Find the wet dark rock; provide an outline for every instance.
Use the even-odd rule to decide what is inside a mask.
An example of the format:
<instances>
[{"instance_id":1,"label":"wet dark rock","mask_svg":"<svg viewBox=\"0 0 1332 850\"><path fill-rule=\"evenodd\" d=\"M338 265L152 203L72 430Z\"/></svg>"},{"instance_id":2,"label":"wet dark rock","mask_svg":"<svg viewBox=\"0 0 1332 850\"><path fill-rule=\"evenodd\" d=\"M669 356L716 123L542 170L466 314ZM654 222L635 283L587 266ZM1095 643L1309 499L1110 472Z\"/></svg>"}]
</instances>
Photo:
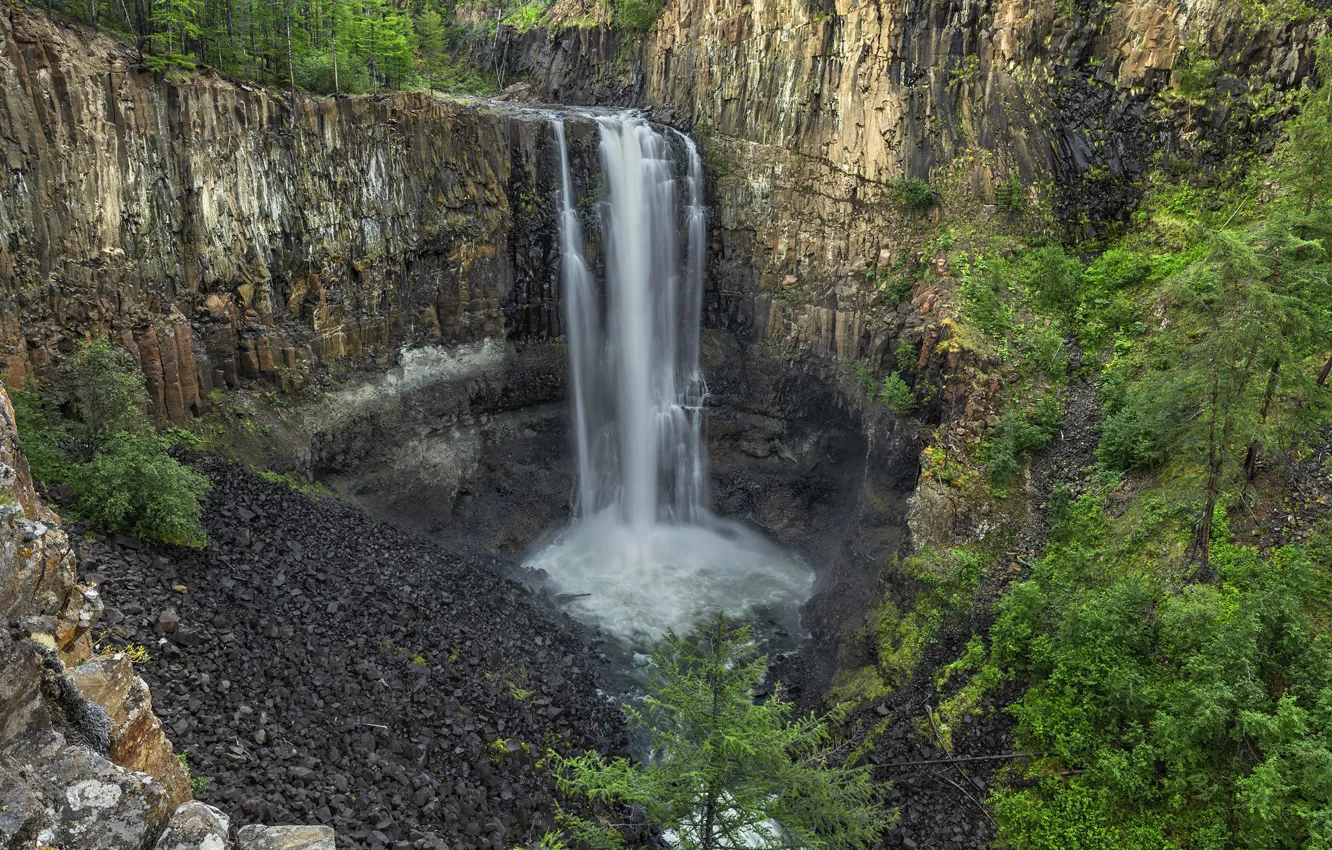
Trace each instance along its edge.
<instances>
[{"instance_id":1,"label":"wet dark rock","mask_svg":"<svg viewBox=\"0 0 1332 850\"><path fill-rule=\"evenodd\" d=\"M524 846L553 821L552 789L530 755L551 746L623 748L618 709L598 695L592 671L599 668L575 625L502 576L512 565L492 555L459 556L417 536L375 521L356 508L332 499L317 500L225 464L207 461L201 466L216 482L204 511L210 548L198 551L144 544L132 550L104 540L83 543L112 582L101 587L107 602L125 615L114 644L146 644L152 657L139 667L178 751L188 752L193 775L210 779L200 798L238 823L275 825L307 822L334 828L340 847L445 846L454 849ZM158 622L168 608L178 619L169 640L159 645ZM167 558L176 578L163 584L158 558ZM243 510L254 514L243 529L236 526ZM191 588L185 596L171 591L175 582ZM546 654L538 670L531 662L538 651Z\"/></svg>"},{"instance_id":2,"label":"wet dark rock","mask_svg":"<svg viewBox=\"0 0 1332 850\"><path fill-rule=\"evenodd\" d=\"M181 619L178 613L171 609L166 609L158 617L154 630L157 634L164 635L174 634L180 625Z\"/></svg>"}]
</instances>

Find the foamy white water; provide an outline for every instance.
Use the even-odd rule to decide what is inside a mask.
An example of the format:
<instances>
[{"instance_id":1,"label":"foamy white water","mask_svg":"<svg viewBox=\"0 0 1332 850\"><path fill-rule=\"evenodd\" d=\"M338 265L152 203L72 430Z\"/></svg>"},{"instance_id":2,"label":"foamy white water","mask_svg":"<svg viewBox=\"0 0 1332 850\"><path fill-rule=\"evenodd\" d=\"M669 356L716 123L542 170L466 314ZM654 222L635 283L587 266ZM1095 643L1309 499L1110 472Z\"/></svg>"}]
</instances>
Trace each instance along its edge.
<instances>
[{"instance_id":1,"label":"foamy white water","mask_svg":"<svg viewBox=\"0 0 1332 850\"><path fill-rule=\"evenodd\" d=\"M655 643L668 628L682 633L720 609L734 616L798 602L807 595L813 578L808 569L753 532L708 511L708 478L703 428L707 389L699 364L706 217L701 164L694 143L680 133L669 140L634 112L611 117L598 117L604 200L598 212L607 258L601 292L585 258L583 232L574 208L563 122L554 120L562 167L562 280L578 473L576 523L530 560L528 566L545 570L559 592L589 595L574 602L570 613L636 643Z\"/></svg>"}]
</instances>

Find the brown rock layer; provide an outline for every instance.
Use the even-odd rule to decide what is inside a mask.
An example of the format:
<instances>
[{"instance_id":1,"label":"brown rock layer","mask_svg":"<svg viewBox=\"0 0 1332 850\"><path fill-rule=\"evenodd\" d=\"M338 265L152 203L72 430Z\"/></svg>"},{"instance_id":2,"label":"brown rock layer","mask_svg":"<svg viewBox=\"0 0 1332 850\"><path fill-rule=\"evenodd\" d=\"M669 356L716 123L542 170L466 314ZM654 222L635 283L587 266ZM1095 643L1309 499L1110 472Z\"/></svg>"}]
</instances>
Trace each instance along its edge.
<instances>
[{"instance_id":1,"label":"brown rock layer","mask_svg":"<svg viewBox=\"0 0 1332 850\"><path fill-rule=\"evenodd\" d=\"M552 180L549 128L543 119L445 103L415 92L375 98L290 98L204 74L176 86L140 69L126 46L103 35L59 25L15 6L0 11L0 145L7 167L0 175L0 351L11 387L45 371L57 356L87 337L111 334L135 354L145 373L156 420L177 423L206 406L209 390L251 379L282 388L300 385L315 362L389 351L406 341L455 341L558 332L549 244L549 209L515 209L511 197L546 197Z\"/></svg>"}]
</instances>

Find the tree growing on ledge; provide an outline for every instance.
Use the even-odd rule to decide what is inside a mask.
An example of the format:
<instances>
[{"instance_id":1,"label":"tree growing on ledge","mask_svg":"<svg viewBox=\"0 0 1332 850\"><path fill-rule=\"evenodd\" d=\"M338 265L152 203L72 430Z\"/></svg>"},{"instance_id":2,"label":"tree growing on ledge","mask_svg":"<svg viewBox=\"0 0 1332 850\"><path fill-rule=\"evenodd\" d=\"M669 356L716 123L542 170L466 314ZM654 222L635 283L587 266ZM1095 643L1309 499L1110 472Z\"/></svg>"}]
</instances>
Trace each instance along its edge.
<instances>
[{"instance_id":1,"label":"tree growing on ledge","mask_svg":"<svg viewBox=\"0 0 1332 850\"><path fill-rule=\"evenodd\" d=\"M758 657L747 628L737 628L720 615L688 640L668 633L664 646L653 655L655 678L643 712L625 708L630 724L649 732L657 760L641 766L622 758L607 760L595 751L576 758L550 754L560 790L567 796L642 810L649 826L668 834L684 850L731 850L735 848L862 848L872 845L895 820L879 803L868 767L837 763L830 749L827 722L812 716L792 719L792 706L775 694L760 703L753 696L767 669L766 658ZM619 848L625 845L617 825L604 815L594 820L563 813L562 822L573 838L596 848Z\"/></svg>"}]
</instances>

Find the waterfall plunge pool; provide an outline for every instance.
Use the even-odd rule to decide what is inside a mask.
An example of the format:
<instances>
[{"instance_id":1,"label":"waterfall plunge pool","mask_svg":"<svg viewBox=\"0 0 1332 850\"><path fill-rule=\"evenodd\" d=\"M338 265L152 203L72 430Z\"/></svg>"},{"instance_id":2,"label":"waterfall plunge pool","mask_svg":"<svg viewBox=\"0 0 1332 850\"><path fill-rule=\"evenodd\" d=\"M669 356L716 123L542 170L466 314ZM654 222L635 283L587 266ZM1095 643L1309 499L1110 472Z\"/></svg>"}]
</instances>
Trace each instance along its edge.
<instances>
[{"instance_id":1,"label":"waterfall plunge pool","mask_svg":"<svg viewBox=\"0 0 1332 850\"><path fill-rule=\"evenodd\" d=\"M756 532L729 520L712 518L705 524L656 523L641 528L625 523L616 512L609 510L582 520L561 533L527 563L530 568L544 571L556 592L569 595L568 611L579 620L597 625L634 648L651 649L669 629L681 635L719 611L742 621L758 616L773 622L789 635L799 633L799 607L812 587L812 572Z\"/></svg>"},{"instance_id":2,"label":"waterfall plunge pool","mask_svg":"<svg viewBox=\"0 0 1332 850\"><path fill-rule=\"evenodd\" d=\"M812 570L738 522L718 518L709 511L705 426L707 390L699 362L706 232L702 166L695 144L681 133L656 128L635 112L596 115L602 183L590 215L580 216L571 181L563 119L550 118L561 153L561 302L568 339L572 421L577 455L576 521L528 559L527 566L545 574L574 617L607 630L628 649L651 650L669 629L681 635L719 611L742 621L757 619L779 628L759 631L799 634L799 608L813 588ZM583 218L606 246L601 269L588 262Z\"/></svg>"}]
</instances>

